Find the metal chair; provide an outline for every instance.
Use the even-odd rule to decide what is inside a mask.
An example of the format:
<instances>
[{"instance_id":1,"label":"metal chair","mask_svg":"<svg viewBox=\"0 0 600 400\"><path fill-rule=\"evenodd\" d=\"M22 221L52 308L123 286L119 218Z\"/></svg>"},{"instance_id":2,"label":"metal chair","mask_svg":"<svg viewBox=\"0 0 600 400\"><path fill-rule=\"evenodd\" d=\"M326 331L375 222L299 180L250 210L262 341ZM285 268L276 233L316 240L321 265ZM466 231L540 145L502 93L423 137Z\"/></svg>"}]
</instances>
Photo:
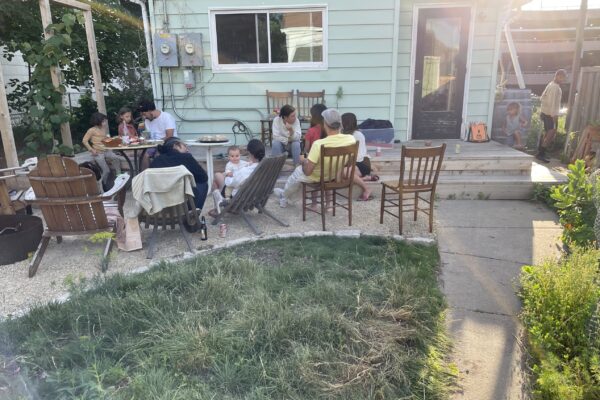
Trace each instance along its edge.
<instances>
[{"instance_id":1,"label":"metal chair","mask_svg":"<svg viewBox=\"0 0 600 400\"><path fill-rule=\"evenodd\" d=\"M348 212L349 227L352 225L352 192L357 153L358 151L358 142L352 145L339 147L331 147L321 146L320 159L320 181L313 183L302 183L302 195L303 221L306 221L306 211L314 212L321 215L323 232L326 230L326 210L331 207L333 216L335 216L336 206L346 209ZM307 204L307 200L315 200L320 203L320 211L311 209ZM326 207L327 198L331 198L332 204L330 207ZM347 188L347 196L339 192L339 191ZM338 203L338 197L345 199L345 203Z\"/></svg>"},{"instance_id":2,"label":"metal chair","mask_svg":"<svg viewBox=\"0 0 600 400\"><path fill-rule=\"evenodd\" d=\"M398 180L382 182L382 190L380 214L380 224L383 224L384 212L389 214L399 219L399 233L402 234L403 228L403 212L413 212L414 221L416 221L418 210L429 216L429 231L432 232L433 226L433 208L437 183L446 147L446 143L441 146L421 148L409 148L402 145L400 167L400 175ZM405 202L413 201L413 207L409 209L404 209ZM419 200L424 201L429 207L419 208ZM397 214L392 211L387 209L397 209ZM429 197L422 197L425 193L429 193Z\"/></svg>"}]
</instances>

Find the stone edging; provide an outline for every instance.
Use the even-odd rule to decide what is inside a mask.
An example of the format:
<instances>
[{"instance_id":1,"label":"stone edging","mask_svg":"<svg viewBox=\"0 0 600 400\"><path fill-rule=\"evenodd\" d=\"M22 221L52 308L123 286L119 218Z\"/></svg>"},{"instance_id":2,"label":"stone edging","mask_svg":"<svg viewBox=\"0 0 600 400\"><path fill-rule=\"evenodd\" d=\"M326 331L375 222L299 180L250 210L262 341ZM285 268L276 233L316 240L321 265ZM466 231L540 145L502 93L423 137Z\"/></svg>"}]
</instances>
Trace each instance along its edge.
<instances>
[{"instance_id":1,"label":"stone edging","mask_svg":"<svg viewBox=\"0 0 600 400\"><path fill-rule=\"evenodd\" d=\"M336 231L309 231L302 233L288 233L260 236L254 236L232 240L226 243L220 245L216 245L210 248L197 251L192 253L186 252L179 256L175 256L167 261L166 259L152 261L148 265L121 273L124 275L132 275L142 273L150 270L156 266L166 262L170 264L189 260L201 255L209 254L217 251L245 244L275 239L305 238L312 237L327 236L346 237L344 238L377 237L388 238L397 241L404 241L411 244L434 245L438 242L434 239L426 237L411 237L407 238L401 235L383 235L364 233L359 230L340 230ZM55 298L48 300L48 303L52 302L61 303L68 301L70 297L70 293L64 293ZM13 318L23 317L31 310L28 306L9 315ZM0 322L6 320L7 316L0 315Z\"/></svg>"}]
</instances>

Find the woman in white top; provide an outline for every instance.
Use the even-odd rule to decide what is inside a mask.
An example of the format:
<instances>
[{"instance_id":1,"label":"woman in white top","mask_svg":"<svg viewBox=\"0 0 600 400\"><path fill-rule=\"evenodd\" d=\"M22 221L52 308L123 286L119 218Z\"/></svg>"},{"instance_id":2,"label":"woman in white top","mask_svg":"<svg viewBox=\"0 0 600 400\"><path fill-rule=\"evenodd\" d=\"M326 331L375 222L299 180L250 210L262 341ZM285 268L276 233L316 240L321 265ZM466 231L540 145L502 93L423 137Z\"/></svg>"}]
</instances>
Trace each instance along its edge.
<instances>
[{"instance_id":1,"label":"woman in white top","mask_svg":"<svg viewBox=\"0 0 600 400\"><path fill-rule=\"evenodd\" d=\"M375 181L379 179L376 175L370 176L371 172L371 164L367 152L365 138L362 132L357 129L357 119L355 114L351 113L346 113L342 115L343 134L352 134L359 144L356 162L360 177L370 177L366 180L371 180Z\"/></svg>"},{"instance_id":2,"label":"woman in white top","mask_svg":"<svg viewBox=\"0 0 600 400\"><path fill-rule=\"evenodd\" d=\"M300 122L297 116L295 108L290 105L284 105L280 110L279 116L274 118L272 126L273 135L272 148L272 155L275 156L283 153L289 145L292 154L294 165L300 165L300 149L301 129Z\"/></svg>"}]
</instances>

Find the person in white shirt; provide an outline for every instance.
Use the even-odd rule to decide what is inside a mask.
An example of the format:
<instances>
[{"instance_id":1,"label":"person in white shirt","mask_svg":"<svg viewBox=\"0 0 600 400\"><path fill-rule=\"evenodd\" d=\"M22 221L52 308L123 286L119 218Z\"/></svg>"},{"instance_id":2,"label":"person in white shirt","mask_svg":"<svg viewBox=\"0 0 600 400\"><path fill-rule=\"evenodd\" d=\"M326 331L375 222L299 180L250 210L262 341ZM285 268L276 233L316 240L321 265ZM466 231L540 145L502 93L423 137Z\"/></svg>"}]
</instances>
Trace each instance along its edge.
<instances>
[{"instance_id":1,"label":"person in white shirt","mask_svg":"<svg viewBox=\"0 0 600 400\"><path fill-rule=\"evenodd\" d=\"M225 167L225 173L215 173L212 190L213 192L216 190L220 192L225 197L231 197L231 182L233 181L233 177L236 171L248 165L248 161L241 160L241 155L240 148L236 145L228 147L228 161Z\"/></svg>"},{"instance_id":2,"label":"person in white shirt","mask_svg":"<svg viewBox=\"0 0 600 400\"><path fill-rule=\"evenodd\" d=\"M541 117L544 127L545 134L539 143L538 153L536 154L536 158L546 163L550 162L546 157L546 151L551 145L556 135L556 131L562 95L562 90L560 85L565 82L567 75L566 71L563 69L556 70L556 72L553 80L546 87L541 96Z\"/></svg>"},{"instance_id":3,"label":"person in white shirt","mask_svg":"<svg viewBox=\"0 0 600 400\"><path fill-rule=\"evenodd\" d=\"M150 139L155 140L165 140L171 137L178 137L177 131L176 122L173 116L166 112L157 109L153 101L144 100L139 103L138 109L143 116L145 129L150 132ZM148 168L149 163L149 158L153 157L156 153L156 149L149 149L144 156L142 163L142 169Z\"/></svg>"},{"instance_id":4,"label":"person in white shirt","mask_svg":"<svg viewBox=\"0 0 600 400\"><path fill-rule=\"evenodd\" d=\"M256 139L253 139L248 142L247 148L248 154L248 161L246 165L234 171L231 181L226 185L232 188L232 196L234 198L240 186L249 178L256 168L261 160L265 157L265 148L262 142ZM215 203L215 208L209 212L210 217L215 217L221 213L221 207L223 204L224 199L220 190L213 190L213 199Z\"/></svg>"},{"instance_id":5,"label":"person in white shirt","mask_svg":"<svg viewBox=\"0 0 600 400\"><path fill-rule=\"evenodd\" d=\"M275 156L282 154L286 149L289 146L293 159L294 165L296 166L300 164L300 152L301 148L300 144L301 134L301 126L294 107L290 105L284 105L280 110L279 116L274 118L272 126L273 135L272 148L272 155Z\"/></svg>"}]
</instances>

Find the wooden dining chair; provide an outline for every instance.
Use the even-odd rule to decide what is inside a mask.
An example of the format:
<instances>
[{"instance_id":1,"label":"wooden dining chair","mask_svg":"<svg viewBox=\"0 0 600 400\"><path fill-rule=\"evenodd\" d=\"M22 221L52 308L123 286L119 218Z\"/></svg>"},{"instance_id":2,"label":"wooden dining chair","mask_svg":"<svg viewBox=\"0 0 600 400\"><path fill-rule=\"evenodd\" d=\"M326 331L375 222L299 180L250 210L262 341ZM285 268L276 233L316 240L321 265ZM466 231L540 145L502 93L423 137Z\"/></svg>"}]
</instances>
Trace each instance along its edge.
<instances>
[{"instance_id":1,"label":"wooden dining chair","mask_svg":"<svg viewBox=\"0 0 600 400\"><path fill-rule=\"evenodd\" d=\"M293 103L293 94L294 96L293 90L288 92L273 92L266 89L267 107L267 115L270 115L275 109L279 109L287 104L292 105Z\"/></svg>"},{"instance_id":2,"label":"wooden dining chair","mask_svg":"<svg viewBox=\"0 0 600 400\"><path fill-rule=\"evenodd\" d=\"M301 122L309 122L311 118L310 111L311 107L315 104L319 103L324 105L325 90L317 92L304 92L296 89L297 105L297 115Z\"/></svg>"},{"instance_id":3,"label":"wooden dining chair","mask_svg":"<svg viewBox=\"0 0 600 400\"><path fill-rule=\"evenodd\" d=\"M332 215L335 216L336 208L338 206L348 211L348 225L352 226L352 192L358 146L358 141L355 144L341 147L329 147L321 146L320 161L320 178L319 182L311 183L302 182L302 213L303 221L306 221L306 211L314 212L321 215L323 232L326 230L326 213L327 209L332 209ZM308 200L312 203L313 199L320 203L320 211L312 209L308 204ZM337 201L339 197L345 200L341 203ZM331 200L331 205L327 207L328 200ZM347 194L343 193L347 190Z\"/></svg>"},{"instance_id":4,"label":"wooden dining chair","mask_svg":"<svg viewBox=\"0 0 600 400\"><path fill-rule=\"evenodd\" d=\"M403 230L403 212L413 212L414 221L417 221L417 213L421 211L429 216L429 231L432 232L433 226L433 208L437 183L446 147L446 143L437 147L413 148L402 146L400 166L400 175L398 180L382 182L382 191L380 213L380 224L383 224L384 212L389 214L399 219L399 235ZM405 204L412 202L412 208L404 209ZM426 207L419 207L420 200L426 203Z\"/></svg>"}]
</instances>

